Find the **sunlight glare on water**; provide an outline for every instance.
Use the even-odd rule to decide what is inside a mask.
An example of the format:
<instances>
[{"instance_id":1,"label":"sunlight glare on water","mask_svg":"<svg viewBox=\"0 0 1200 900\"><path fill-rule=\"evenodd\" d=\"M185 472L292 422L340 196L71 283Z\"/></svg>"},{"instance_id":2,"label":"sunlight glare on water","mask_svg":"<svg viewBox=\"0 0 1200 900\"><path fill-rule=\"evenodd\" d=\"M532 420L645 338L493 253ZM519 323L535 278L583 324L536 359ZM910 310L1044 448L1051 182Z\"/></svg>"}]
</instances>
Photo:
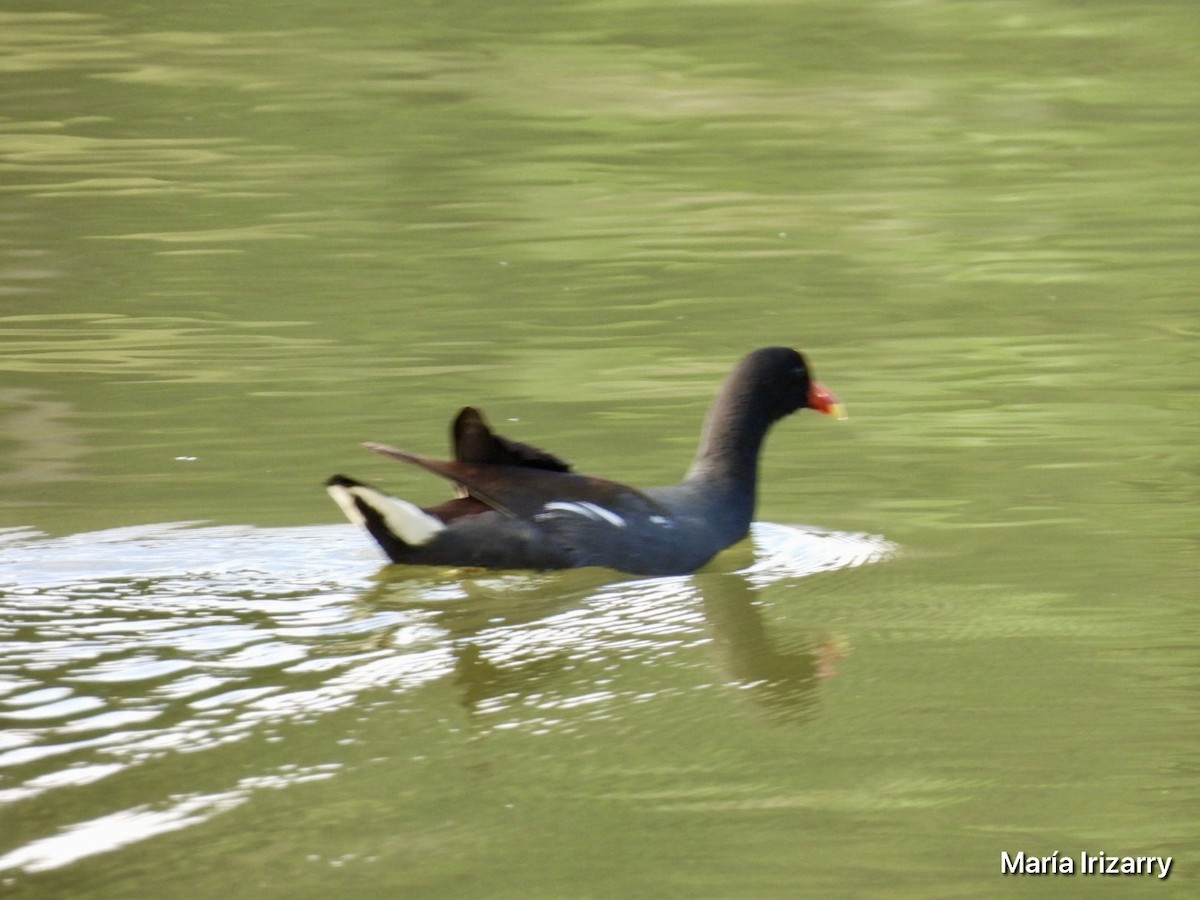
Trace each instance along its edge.
<instances>
[{"instance_id":1,"label":"sunlight glare on water","mask_svg":"<svg viewBox=\"0 0 1200 900\"><path fill-rule=\"evenodd\" d=\"M407 692L467 667L531 669L564 657L585 659L615 654L648 662L709 638L691 578L636 580L560 596L555 576L480 575L476 582L487 598L485 626L465 632L438 623L449 605L480 602L472 583L440 578L376 581L377 561L360 552L365 542L357 529L346 526L265 530L179 523L47 539L30 531L11 531L0 545L0 572L6 597L0 715L9 725L0 748L0 767L16 785L0 791L0 804L15 804L60 789L98 782L166 755L193 753L255 736L270 741L279 728L351 707L371 689ZM63 826L59 833L38 837L0 857L0 869L43 871L206 820L245 802L254 791L336 776L338 765L283 765L273 772L242 778L229 790L213 794L189 793ZM756 585L880 560L894 551L884 539L758 523L753 530L758 559L741 574ZM617 698L609 691L557 696L546 690L524 707L501 701L506 694L476 698L499 730L518 727L540 732L562 724L563 712L602 709ZM535 615L497 616L507 592Z\"/></svg>"}]
</instances>

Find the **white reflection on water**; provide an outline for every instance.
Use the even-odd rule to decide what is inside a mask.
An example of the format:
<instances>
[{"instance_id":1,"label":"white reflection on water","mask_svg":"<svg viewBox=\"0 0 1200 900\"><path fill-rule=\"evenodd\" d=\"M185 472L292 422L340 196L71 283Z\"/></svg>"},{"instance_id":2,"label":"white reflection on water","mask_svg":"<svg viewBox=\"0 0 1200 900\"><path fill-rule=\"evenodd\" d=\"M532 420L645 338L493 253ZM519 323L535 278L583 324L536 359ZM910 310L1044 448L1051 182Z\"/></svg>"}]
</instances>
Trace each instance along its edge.
<instances>
[{"instance_id":1,"label":"white reflection on water","mask_svg":"<svg viewBox=\"0 0 1200 900\"><path fill-rule=\"evenodd\" d=\"M640 702L636 696L618 697L602 682L572 694L540 688L570 660L650 662L712 640L713 619L741 615L711 590L712 578L734 578L741 589L877 560L893 551L883 539L756 523L754 559L738 573L631 580L613 573L521 573L385 572L357 529L347 526L271 529L159 525L47 539L25 529L0 534L0 724L0 806L47 802L52 791L97 783L156 759L215 748L256 735L269 741L283 727L349 708L369 689L403 693L447 677L465 689L464 702L486 719L483 728L547 730L571 716L602 715L616 702ZM197 823L243 802L256 790L333 776L334 764L316 773L292 764L239 781L226 791L173 794L161 803L108 811L0 854L0 870L40 871ZM737 680L752 681L735 641L719 641ZM750 560L745 551L722 558L725 563ZM754 644L753 661L765 659L762 645Z\"/></svg>"},{"instance_id":2,"label":"white reflection on water","mask_svg":"<svg viewBox=\"0 0 1200 900\"><path fill-rule=\"evenodd\" d=\"M159 835L206 821L214 815L241 805L257 790L283 788L293 784L331 778L338 766L331 764L304 769L291 768L277 775L242 778L231 791L209 794L197 794L171 797L170 805L160 810L141 805L73 825L52 836L33 841L0 857L0 871L11 869L35 872L57 868L98 853L109 851Z\"/></svg>"}]
</instances>

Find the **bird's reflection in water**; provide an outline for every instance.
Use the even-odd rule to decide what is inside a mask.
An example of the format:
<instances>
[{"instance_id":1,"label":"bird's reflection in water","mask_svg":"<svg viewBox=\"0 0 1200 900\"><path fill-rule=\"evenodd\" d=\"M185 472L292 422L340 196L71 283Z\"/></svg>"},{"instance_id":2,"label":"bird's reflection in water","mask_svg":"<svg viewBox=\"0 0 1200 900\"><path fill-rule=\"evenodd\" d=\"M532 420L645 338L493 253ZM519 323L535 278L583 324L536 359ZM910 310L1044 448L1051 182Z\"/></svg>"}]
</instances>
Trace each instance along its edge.
<instances>
[{"instance_id":1,"label":"bird's reflection in water","mask_svg":"<svg viewBox=\"0 0 1200 900\"><path fill-rule=\"evenodd\" d=\"M450 650L453 669L446 674L460 692L460 704L471 714L494 698L526 698L564 680L581 662L615 654L628 659L630 633L652 646L657 623L665 626L656 640L675 642L683 623L699 637L706 628L722 679L778 721L799 722L812 717L821 677L830 674L837 653L828 645L776 640L769 635L754 587L741 573L712 572L672 579L614 579L614 573L593 569L541 575L516 574L388 580L360 598L366 609L403 609L413 614L409 624L430 630L429 640Z\"/></svg>"},{"instance_id":2,"label":"bird's reflection in water","mask_svg":"<svg viewBox=\"0 0 1200 900\"><path fill-rule=\"evenodd\" d=\"M738 574L712 574L697 577L705 616L713 638L712 644L726 681L745 689L745 695L770 713L773 718L794 722L809 719L815 713L819 680L832 674L832 665L837 657L836 650L829 644L811 645L792 650L784 649L768 634L761 609L755 602L753 589L744 577Z\"/></svg>"},{"instance_id":3,"label":"bird's reflection in water","mask_svg":"<svg viewBox=\"0 0 1200 900\"><path fill-rule=\"evenodd\" d=\"M478 644L469 641L454 647L454 680L461 690L460 704L470 713L476 712L481 704L491 699L512 694L528 696L552 682L570 667L571 656L568 652L562 651L540 656L534 656L518 661L506 660L503 667L489 661Z\"/></svg>"},{"instance_id":4,"label":"bird's reflection in water","mask_svg":"<svg viewBox=\"0 0 1200 900\"><path fill-rule=\"evenodd\" d=\"M614 587L634 577L594 568L551 573L496 573L466 569L421 571L415 576L402 570L399 578L392 569L379 584L358 599L364 612L385 608L411 613L411 623L432 630L441 646L449 646L453 662L451 681L461 689L461 705L471 714L487 701L502 697L525 697L543 690L572 665L572 658L588 648L561 642L576 628L558 629L550 627L558 614L583 608L587 598L603 587Z\"/></svg>"}]
</instances>

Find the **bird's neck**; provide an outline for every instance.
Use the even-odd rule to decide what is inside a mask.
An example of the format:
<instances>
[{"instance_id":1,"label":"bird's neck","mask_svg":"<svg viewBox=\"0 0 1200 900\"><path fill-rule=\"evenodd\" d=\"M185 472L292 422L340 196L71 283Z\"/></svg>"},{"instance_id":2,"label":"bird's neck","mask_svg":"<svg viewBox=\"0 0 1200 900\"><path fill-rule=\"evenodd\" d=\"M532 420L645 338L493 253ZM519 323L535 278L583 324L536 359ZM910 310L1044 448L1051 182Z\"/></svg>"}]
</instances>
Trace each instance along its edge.
<instances>
[{"instance_id":1,"label":"bird's neck","mask_svg":"<svg viewBox=\"0 0 1200 900\"><path fill-rule=\"evenodd\" d=\"M747 496L752 504L757 480L758 458L764 438L772 422L765 414L758 412L748 400L734 396L721 396L709 411L702 432L697 454L685 477L685 482L709 485L712 489Z\"/></svg>"}]
</instances>

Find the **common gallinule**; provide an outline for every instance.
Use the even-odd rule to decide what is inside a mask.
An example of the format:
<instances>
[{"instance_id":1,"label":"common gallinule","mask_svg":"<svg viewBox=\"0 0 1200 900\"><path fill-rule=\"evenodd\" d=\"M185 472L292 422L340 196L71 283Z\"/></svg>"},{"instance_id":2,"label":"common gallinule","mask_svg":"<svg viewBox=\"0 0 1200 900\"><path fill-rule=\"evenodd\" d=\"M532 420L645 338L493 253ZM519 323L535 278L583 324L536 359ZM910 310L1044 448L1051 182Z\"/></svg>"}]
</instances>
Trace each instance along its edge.
<instances>
[{"instance_id":1,"label":"common gallinule","mask_svg":"<svg viewBox=\"0 0 1200 900\"><path fill-rule=\"evenodd\" d=\"M792 349L768 346L746 355L727 377L707 415L696 457L680 484L643 490L571 471L568 464L553 454L494 434L478 411L467 406L457 415L452 427L453 461L434 460L382 444L366 443L368 449L428 470L456 483L458 497L425 510L341 474L328 479L327 490L351 521L363 525L394 563L510 569L557 569L600 565L634 574L661 575L690 573L748 533L755 505L759 450L772 423L801 408L842 416L841 407L829 391L813 379L804 357Z\"/></svg>"}]
</instances>

